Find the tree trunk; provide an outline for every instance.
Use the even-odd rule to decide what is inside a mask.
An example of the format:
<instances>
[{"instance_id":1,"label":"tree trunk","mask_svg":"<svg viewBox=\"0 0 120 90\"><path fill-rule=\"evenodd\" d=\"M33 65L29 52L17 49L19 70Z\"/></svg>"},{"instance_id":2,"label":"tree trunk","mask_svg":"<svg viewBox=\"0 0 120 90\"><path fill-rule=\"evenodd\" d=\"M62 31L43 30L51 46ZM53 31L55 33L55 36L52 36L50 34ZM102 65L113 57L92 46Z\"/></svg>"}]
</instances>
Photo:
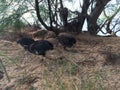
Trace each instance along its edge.
<instances>
[{"instance_id":1,"label":"tree trunk","mask_svg":"<svg viewBox=\"0 0 120 90\"><path fill-rule=\"evenodd\" d=\"M51 28L49 27L44 23L43 18L42 20L39 10L40 12L39 8L39 4L38 0L35 0L35 8L38 19L44 27L48 30Z\"/></svg>"},{"instance_id":2,"label":"tree trunk","mask_svg":"<svg viewBox=\"0 0 120 90\"><path fill-rule=\"evenodd\" d=\"M94 9L93 10L87 18L88 28L88 32L89 30L90 34L96 35L98 32L99 26L97 24L97 20L100 15L105 7L106 5L110 0L96 0L96 4Z\"/></svg>"},{"instance_id":3,"label":"tree trunk","mask_svg":"<svg viewBox=\"0 0 120 90\"><path fill-rule=\"evenodd\" d=\"M83 12L79 13L78 17L78 21L76 25L77 29L77 32L81 33L84 23L85 20L87 15L87 11L89 7L90 3L89 0L83 0L84 2L83 1L82 11Z\"/></svg>"}]
</instances>

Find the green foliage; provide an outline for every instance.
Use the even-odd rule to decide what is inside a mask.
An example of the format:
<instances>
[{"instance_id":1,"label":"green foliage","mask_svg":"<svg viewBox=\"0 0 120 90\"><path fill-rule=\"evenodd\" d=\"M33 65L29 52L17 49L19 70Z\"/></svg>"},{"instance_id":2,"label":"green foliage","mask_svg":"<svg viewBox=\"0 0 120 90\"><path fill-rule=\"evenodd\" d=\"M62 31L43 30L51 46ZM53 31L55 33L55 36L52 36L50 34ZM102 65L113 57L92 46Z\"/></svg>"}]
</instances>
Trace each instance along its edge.
<instances>
[{"instance_id":1,"label":"green foliage","mask_svg":"<svg viewBox=\"0 0 120 90\"><path fill-rule=\"evenodd\" d=\"M20 19L18 14L13 14L7 17L2 19L0 25L0 30L7 29L11 26L13 26L15 29L16 30L21 28L25 26L25 23Z\"/></svg>"},{"instance_id":2,"label":"green foliage","mask_svg":"<svg viewBox=\"0 0 120 90\"><path fill-rule=\"evenodd\" d=\"M45 4L43 4L39 6L40 14L42 17L44 21L48 20L48 15L49 17L48 13L48 9L47 11Z\"/></svg>"},{"instance_id":3,"label":"green foliage","mask_svg":"<svg viewBox=\"0 0 120 90\"><path fill-rule=\"evenodd\" d=\"M0 0L0 30L6 29L10 26L11 26L15 27L16 31L17 29L21 29L27 22L27 24L31 24L31 23L33 24L38 19L35 11L35 1L33 0ZM42 21L48 25L45 26L49 26L50 24L49 10L47 0L38 0L39 2L39 11L41 19L42 17L41 23ZM96 19L99 21L97 22L99 25L103 25L100 23L105 23L102 21L104 21L109 18L112 17L116 17L118 14L119 16L119 10L120 12L119 6L119 2L118 4L116 0L116 4L108 4L106 8L104 9L109 13L111 13L106 15L111 17L109 17L104 16L104 17ZM59 0L49 0L51 1L50 4L52 13L51 11L52 20L51 20L55 25L53 26L59 26L61 25L61 21L59 16L58 9L60 6ZM63 0L63 6L64 4L68 9L70 6L65 5L65 3L68 2L72 4L73 6L73 10L69 10L68 20L69 22L74 21L77 16L77 14L75 14L75 11L78 11L74 9L74 6L76 2L76 0L67 0L65 1ZM96 0L94 0L94 1L90 3L90 7L88 9L89 16L91 14L92 10L91 11L91 5L96 5L94 4L98 1ZM30 19L26 19L26 17L24 16L27 12L30 16L26 16L29 17L30 17ZM82 2L81 4L79 0L80 5L79 12L81 13L80 11L82 11ZM33 20L32 22L30 21L31 19ZM93 7L92 7L93 10L95 8ZM84 21L80 22L83 23L84 23ZM84 3L85 0L83 0ZM72 11L72 13L70 12ZM87 18L86 16L85 18ZM115 18L111 18L113 19ZM100 20L101 19L103 20ZM82 24L81 25L82 27Z\"/></svg>"},{"instance_id":4,"label":"green foliage","mask_svg":"<svg viewBox=\"0 0 120 90\"><path fill-rule=\"evenodd\" d=\"M74 2L76 0L67 0L70 2Z\"/></svg>"},{"instance_id":5,"label":"green foliage","mask_svg":"<svg viewBox=\"0 0 120 90\"><path fill-rule=\"evenodd\" d=\"M30 2L22 0L23 1L19 0L15 0L9 1L6 0L3 2L4 1L0 2L0 23L1 21L0 26L0 30L4 30L7 29L12 26L16 29L14 30L20 29L25 26L26 21L22 21L24 20L22 19L24 14L30 11L31 9L29 2L30 4Z\"/></svg>"}]
</instances>

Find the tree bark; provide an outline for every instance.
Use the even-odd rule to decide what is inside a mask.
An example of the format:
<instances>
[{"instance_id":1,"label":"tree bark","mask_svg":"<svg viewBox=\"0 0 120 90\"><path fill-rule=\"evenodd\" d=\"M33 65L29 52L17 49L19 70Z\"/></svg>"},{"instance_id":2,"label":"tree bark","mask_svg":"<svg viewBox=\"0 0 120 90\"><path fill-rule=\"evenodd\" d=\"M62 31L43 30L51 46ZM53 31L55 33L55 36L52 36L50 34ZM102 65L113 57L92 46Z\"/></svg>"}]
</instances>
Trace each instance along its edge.
<instances>
[{"instance_id":1,"label":"tree bark","mask_svg":"<svg viewBox=\"0 0 120 90\"><path fill-rule=\"evenodd\" d=\"M88 28L88 32L89 30L90 34L96 35L98 32L99 26L97 24L97 20L102 12L106 5L110 0L96 0L96 4L94 8L90 14L87 18Z\"/></svg>"},{"instance_id":2,"label":"tree bark","mask_svg":"<svg viewBox=\"0 0 120 90\"><path fill-rule=\"evenodd\" d=\"M97 21L98 18L105 7L108 2L112 0L96 0L96 5L93 11L91 12L90 17L93 19L95 20L93 21Z\"/></svg>"},{"instance_id":3,"label":"tree bark","mask_svg":"<svg viewBox=\"0 0 120 90\"><path fill-rule=\"evenodd\" d=\"M89 0L82 0L84 1L83 4L82 8L82 12L80 13L79 14L78 19L79 17L78 22L78 26L77 24L78 28L78 31L81 32L83 27L83 25L87 15L87 11L89 7L90 3Z\"/></svg>"}]
</instances>

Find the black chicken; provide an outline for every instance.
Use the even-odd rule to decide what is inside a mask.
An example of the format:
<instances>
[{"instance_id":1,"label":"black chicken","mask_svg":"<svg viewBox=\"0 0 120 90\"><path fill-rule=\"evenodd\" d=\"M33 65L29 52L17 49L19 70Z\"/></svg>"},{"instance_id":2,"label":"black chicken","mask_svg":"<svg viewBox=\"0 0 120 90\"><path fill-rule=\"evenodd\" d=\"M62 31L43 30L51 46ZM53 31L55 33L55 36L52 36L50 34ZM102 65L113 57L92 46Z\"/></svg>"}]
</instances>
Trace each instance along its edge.
<instances>
[{"instance_id":1,"label":"black chicken","mask_svg":"<svg viewBox=\"0 0 120 90\"><path fill-rule=\"evenodd\" d=\"M48 42L50 41L44 40L38 40L40 41L35 41L34 43L29 46L28 51L35 54L40 55L41 55L45 56L46 52L46 51L51 50L53 50L53 46L52 43Z\"/></svg>"},{"instance_id":2,"label":"black chicken","mask_svg":"<svg viewBox=\"0 0 120 90\"><path fill-rule=\"evenodd\" d=\"M41 40L35 41L31 38L22 38L16 42L21 45L23 48L24 46L24 49L29 51L30 52L34 54L41 55L45 56L46 52L46 51L51 50L53 50L53 44L46 40Z\"/></svg>"},{"instance_id":3,"label":"black chicken","mask_svg":"<svg viewBox=\"0 0 120 90\"><path fill-rule=\"evenodd\" d=\"M35 42L32 38L22 38L18 40L17 43L21 45L23 47L24 47L25 50L27 50L29 46Z\"/></svg>"},{"instance_id":4,"label":"black chicken","mask_svg":"<svg viewBox=\"0 0 120 90\"><path fill-rule=\"evenodd\" d=\"M66 51L66 47L72 48L71 47L76 43L76 39L75 38L71 36L72 37L69 36L61 35L57 37L58 40L61 45L63 45L63 46Z\"/></svg>"}]
</instances>

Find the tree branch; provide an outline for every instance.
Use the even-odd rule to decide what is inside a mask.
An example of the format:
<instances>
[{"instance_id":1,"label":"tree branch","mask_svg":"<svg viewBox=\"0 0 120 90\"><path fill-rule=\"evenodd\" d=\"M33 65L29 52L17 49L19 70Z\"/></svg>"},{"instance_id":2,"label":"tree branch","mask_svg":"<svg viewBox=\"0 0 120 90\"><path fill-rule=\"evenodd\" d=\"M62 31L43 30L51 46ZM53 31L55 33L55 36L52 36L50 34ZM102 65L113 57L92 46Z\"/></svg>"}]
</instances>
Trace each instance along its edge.
<instances>
[{"instance_id":1,"label":"tree branch","mask_svg":"<svg viewBox=\"0 0 120 90\"><path fill-rule=\"evenodd\" d=\"M63 4L62 0L60 0L60 8L64 9L63 8Z\"/></svg>"},{"instance_id":2,"label":"tree branch","mask_svg":"<svg viewBox=\"0 0 120 90\"><path fill-rule=\"evenodd\" d=\"M51 28L49 27L44 23L43 18L42 20L39 10L40 12L39 8L39 4L38 0L35 0L35 8L38 19L44 27L48 30Z\"/></svg>"},{"instance_id":3,"label":"tree branch","mask_svg":"<svg viewBox=\"0 0 120 90\"><path fill-rule=\"evenodd\" d=\"M51 31L53 27L52 24L52 12L51 7L50 0L47 0L48 4L49 14L50 21L50 25Z\"/></svg>"},{"instance_id":4,"label":"tree branch","mask_svg":"<svg viewBox=\"0 0 120 90\"><path fill-rule=\"evenodd\" d=\"M82 11L83 12L79 13L78 18L79 16L78 23L78 30L81 32L83 25L87 15L87 11L89 7L90 3L89 4L89 0L84 0L83 2Z\"/></svg>"},{"instance_id":5,"label":"tree branch","mask_svg":"<svg viewBox=\"0 0 120 90\"><path fill-rule=\"evenodd\" d=\"M106 5L110 0L95 0L95 6L88 17L87 16L88 30L90 33L90 34L95 35L99 32L97 31L101 31L97 29L101 28L100 27L97 23L97 20L101 13L104 9Z\"/></svg>"},{"instance_id":6,"label":"tree branch","mask_svg":"<svg viewBox=\"0 0 120 90\"><path fill-rule=\"evenodd\" d=\"M96 22L101 13L105 7L106 5L110 0L96 0L96 4L93 10L90 15L90 16L94 21L95 22Z\"/></svg>"}]
</instances>

